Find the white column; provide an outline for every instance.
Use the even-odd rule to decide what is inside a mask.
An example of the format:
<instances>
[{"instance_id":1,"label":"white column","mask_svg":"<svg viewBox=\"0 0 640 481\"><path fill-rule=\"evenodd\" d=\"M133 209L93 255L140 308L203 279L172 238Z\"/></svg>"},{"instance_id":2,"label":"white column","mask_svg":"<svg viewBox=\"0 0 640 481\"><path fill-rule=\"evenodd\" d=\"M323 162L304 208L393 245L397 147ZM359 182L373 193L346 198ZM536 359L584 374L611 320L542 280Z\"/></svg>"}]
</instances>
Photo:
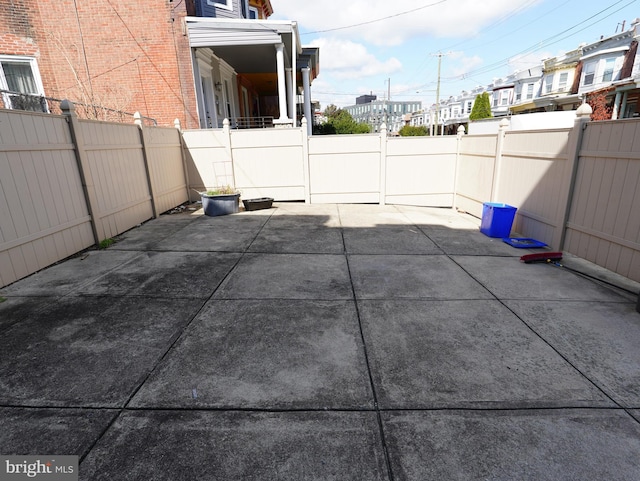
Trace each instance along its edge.
<instances>
[{"instance_id":1,"label":"white column","mask_svg":"<svg viewBox=\"0 0 640 481\"><path fill-rule=\"evenodd\" d=\"M313 119L313 115L311 109L310 72L310 68L306 67L301 69L302 73L303 88L304 108L304 116L307 122L307 134L310 135L312 134Z\"/></svg>"},{"instance_id":2,"label":"white column","mask_svg":"<svg viewBox=\"0 0 640 481\"><path fill-rule=\"evenodd\" d=\"M278 95L279 103L279 111L280 117L274 122L281 124L291 124L291 120L287 117L287 100L285 74L284 49L284 44L280 43L275 45L276 50L277 72Z\"/></svg>"},{"instance_id":3,"label":"white column","mask_svg":"<svg viewBox=\"0 0 640 481\"><path fill-rule=\"evenodd\" d=\"M296 105L294 93L294 79L291 67L285 69L286 75L286 89L287 93L288 113L289 118L291 118L295 125L296 113Z\"/></svg>"}]
</instances>

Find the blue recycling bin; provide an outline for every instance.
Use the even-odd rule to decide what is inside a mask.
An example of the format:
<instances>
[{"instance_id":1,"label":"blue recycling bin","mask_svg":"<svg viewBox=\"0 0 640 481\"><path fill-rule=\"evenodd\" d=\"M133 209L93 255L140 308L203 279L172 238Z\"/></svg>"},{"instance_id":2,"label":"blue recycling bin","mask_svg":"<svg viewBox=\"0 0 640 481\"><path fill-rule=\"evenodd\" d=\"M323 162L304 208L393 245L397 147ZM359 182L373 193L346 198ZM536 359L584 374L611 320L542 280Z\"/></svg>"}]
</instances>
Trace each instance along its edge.
<instances>
[{"instance_id":1,"label":"blue recycling bin","mask_svg":"<svg viewBox=\"0 0 640 481\"><path fill-rule=\"evenodd\" d=\"M497 238L508 238L510 235L517 208L503 203L489 203L483 203L483 211L480 229L482 233L490 237Z\"/></svg>"}]
</instances>

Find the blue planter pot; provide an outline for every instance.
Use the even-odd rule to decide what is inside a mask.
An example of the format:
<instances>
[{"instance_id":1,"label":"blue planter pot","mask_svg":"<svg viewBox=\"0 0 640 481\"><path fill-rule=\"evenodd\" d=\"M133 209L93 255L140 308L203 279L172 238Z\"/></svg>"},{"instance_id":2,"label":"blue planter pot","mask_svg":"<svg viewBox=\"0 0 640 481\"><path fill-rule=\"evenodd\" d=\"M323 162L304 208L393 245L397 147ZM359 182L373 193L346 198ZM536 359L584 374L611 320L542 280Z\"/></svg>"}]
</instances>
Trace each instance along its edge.
<instances>
[{"instance_id":1,"label":"blue planter pot","mask_svg":"<svg viewBox=\"0 0 640 481\"><path fill-rule=\"evenodd\" d=\"M204 213L209 216L218 216L231 214L239 212L239 203L240 193L235 194L227 194L213 195L201 194Z\"/></svg>"}]
</instances>

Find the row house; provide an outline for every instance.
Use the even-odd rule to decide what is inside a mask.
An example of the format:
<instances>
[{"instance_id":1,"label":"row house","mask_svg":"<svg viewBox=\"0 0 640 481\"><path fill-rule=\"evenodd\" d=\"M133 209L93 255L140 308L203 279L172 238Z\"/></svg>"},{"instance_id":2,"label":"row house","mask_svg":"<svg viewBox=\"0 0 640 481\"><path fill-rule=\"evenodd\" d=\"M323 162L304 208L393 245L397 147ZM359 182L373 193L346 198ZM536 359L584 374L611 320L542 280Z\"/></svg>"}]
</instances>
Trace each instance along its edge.
<instances>
[{"instance_id":1,"label":"row house","mask_svg":"<svg viewBox=\"0 0 640 481\"><path fill-rule=\"evenodd\" d=\"M536 112L574 110L584 101L592 102L598 96L602 97L600 103L605 106L602 118L628 118L640 115L640 62L638 58L638 44L640 19L636 19L629 29L589 44L582 44L577 48L556 57L546 59L539 65L516 72L504 78L495 79L490 85L463 92L458 96L440 101L438 110L435 104L427 110L414 114L411 119L411 125L425 125L432 131L454 135L458 126L467 123L475 98L485 91L489 93L493 117L497 117ZM438 129L433 128L437 121Z\"/></svg>"},{"instance_id":2,"label":"row house","mask_svg":"<svg viewBox=\"0 0 640 481\"><path fill-rule=\"evenodd\" d=\"M69 0L0 0L0 107L55 112L55 99L68 99L78 104L96 105L112 111L138 112L162 125L173 125L176 117L184 128L217 128L228 118L233 127L290 126L298 124L302 115L307 118L310 130L313 120L310 87L319 72L319 49L302 47L296 21L270 21L273 10L270 0L138 0L134 2L126 0L92 3Z\"/></svg>"}]
</instances>

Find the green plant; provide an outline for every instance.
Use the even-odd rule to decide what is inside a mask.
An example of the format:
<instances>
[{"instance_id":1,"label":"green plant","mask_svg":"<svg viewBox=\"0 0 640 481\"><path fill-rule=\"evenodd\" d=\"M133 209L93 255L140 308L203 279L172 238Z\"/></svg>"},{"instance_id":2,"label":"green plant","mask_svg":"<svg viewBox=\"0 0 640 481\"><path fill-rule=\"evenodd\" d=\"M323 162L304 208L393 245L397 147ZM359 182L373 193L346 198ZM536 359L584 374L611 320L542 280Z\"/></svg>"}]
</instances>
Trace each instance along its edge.
<instances>
[{"instance_id":1,"label":"green plant","mask_svg":"<svg viewBox=\"0 0 640 481\"><path fill-rule=\"evenodd\" d=\"M228 185L225 186L223 186L215 187L206 191L205 194L210 196L217 195L226 195L235 194L239 192L234 188Z\"/></svg>"},{"instance_id":2,"label":"green plant","mask_svg":"<svg viewBox=\"0 0 640 481\"><path fill-rule=\"evenodd\" d=\"M109 247L116 242L113 238L105 238L107 239L103 239L99 244L99 249L105 249Z\"/></svg>"},{"instance_id":3,"label":"green plant","mask_svg":"<svg viewBox=\"0 0 640 481\"><path fill-rule=\"evenodd\" d=\"M6 301L6 298L1 296L0 297L0 303L2 303Z\"/></svg>"},{"instance_id":4,"label":"green plant","mask_svg":"<svg viewBox=\"0 0 640 481\"><path fill-rule=\"evenodd\" d=\"M421 126L417 126L405 125L398 132L400 136L424 136L428 135L427 127L423 125Z\"/></svg>"},{"instance_id":5,"label":"green plant","mask_svg":"<svg viewBox=\"0 0 640 481\"><path fill-rule=\"evenodd\" d=\"M478 95L475 99L469 118L471 120L480 120L485 118L489 118L493 117L491 110L491 104L488 92L483 92L482 94Z\"/></svg>"}]
</instances>

